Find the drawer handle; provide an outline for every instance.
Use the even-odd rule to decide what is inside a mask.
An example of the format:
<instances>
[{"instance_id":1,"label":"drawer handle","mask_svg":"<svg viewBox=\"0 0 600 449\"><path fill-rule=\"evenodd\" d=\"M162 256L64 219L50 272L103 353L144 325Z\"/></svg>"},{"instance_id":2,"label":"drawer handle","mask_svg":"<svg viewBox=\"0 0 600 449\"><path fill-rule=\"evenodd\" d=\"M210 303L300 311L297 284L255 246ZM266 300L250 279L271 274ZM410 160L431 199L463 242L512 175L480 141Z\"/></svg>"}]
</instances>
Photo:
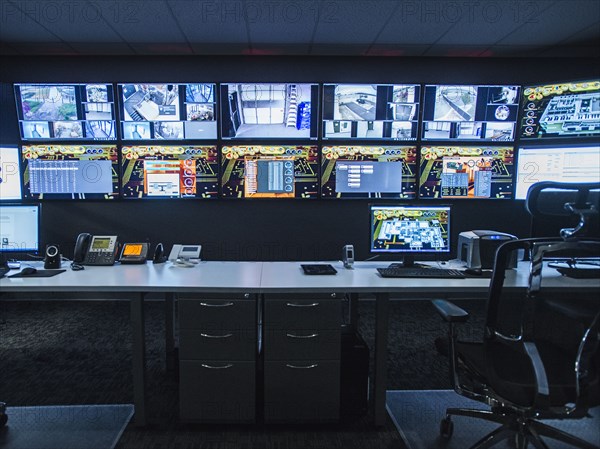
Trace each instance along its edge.
<instances>
[{"instance_id":1,"label":"drawer handle","mask_svg":"<svg viewBox=\"0 0 600 449\"><path fill-rule=\"evenodd\" d=\"M202 302L200 302L200 305L204 307L225 307L232 306L235 304L232 302L227 302L220 304L213 304Z\"/></svg>"},{"instance_id":2,"label":"drawer handle","mask_svg":"<svg viewBox=\"0 0 600 449\"><path fill-rule=\"evenodd\" d=\"M212 369L227 369L233 367L233 364L229 364L222 366L213 366L205 364L201 364L201 365L203 368Z\"/></svg>"},{"instance_id":3,"label":"drawer handle","mask_svg":"<svg viewBox=\"0 0 600 449\"><path fill-rule=\"evenodd\" d=\"M318 367L318 364L313 364L304 366L300 366L296 365L286 364L286 367L293 369L312 369Z\"/></svg>"},{"instance_id":4,"label":"drawer handle","mask_svg":"<svg viewBox=\"0 0 600 449\"><path fill-rule=\"evenodd\" d=\"M199 335L205 338L212 338L216 339L223 338L228 338L234 335L231 333L226 334L222 335L213 335L202 333Z\"/></svg>"},{"instance_id":5,"label":"drawer handle","mask_svg":"<svg viewBox=\"0 0 600 449\"><path fill-rule=\"evenodd\" d=\"M319 334L317 333L306 335L298 335L287 333L287 337L291 338L306 339L318 337Z\"/></svg>"},{"instance_id":6,"label":"drawer handle","mask_svg":"<svg viewBox=\"0 0 600 449\"><path fill-rule=\"evenodd\" d=\"M319 303L317 302L312 303L308 304L290 303L289 302L285 304L290 307L315 307L319 305Z\"/></svg>"}]
</instances>

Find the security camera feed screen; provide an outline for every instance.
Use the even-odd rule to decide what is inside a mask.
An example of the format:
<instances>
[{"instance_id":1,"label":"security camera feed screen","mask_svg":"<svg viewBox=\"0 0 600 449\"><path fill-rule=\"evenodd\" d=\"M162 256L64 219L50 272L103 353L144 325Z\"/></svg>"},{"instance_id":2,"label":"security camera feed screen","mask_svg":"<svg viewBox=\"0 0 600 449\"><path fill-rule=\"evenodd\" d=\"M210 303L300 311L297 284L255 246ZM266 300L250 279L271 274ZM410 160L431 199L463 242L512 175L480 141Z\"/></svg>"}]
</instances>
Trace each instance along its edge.
<instances>
[{"instance_id":1,"label":"security camera feed screen","mask_svg":"<svg viewBox=\"0 0 600 449\"><path fill-rule=\"evenodd\" d=\"M426 199L446 198L467 199L509 199L513 198L514 151L512 147L491 147L429 146L421 148L420 159L419 197Z\"/></svg>"},{"instance_id":2,"label":"security camera feed screen","mask_svg":"<svg viewBox=\"0 0 600 449\"><path fill-rule=\"evenodd\" d=\"M450 232L450 206L427 207L415 206L370 206L371 226L370 251L381 253L416 253L449 252L450 248L449 238Z\"/></svg>"},{"instance_id":3,"label":"security camera feed screen","mask_svg":"<svg viewBox=\"0 0 600 449\"><path fill-rule=\"evenodd\" d=\"M513 141L515 137L515 128L518 112L519 86L488 86L466 85L426 85L424 96L422 139L427 140L474 140L497 141Z\"/></svg>"},{"instance_id":4,"label":"security camera feed screen","mask_svg":"<svg viewBox=\"0 0 600 449\"><path fill-rule=\"evenodd\" d=\"M600 80L526 87L523 91L523 111L521 121L521 139L583 137L600 135Z\"/></svg>"},{"instance_id":5,"label":"security camera feed screen","mask_svg":"<svg viewBox=\"0 0 600 449\"><path fill-rule=\"evenodd\" d=\"M5 200L20 200L22 199L20 163L19 151L15 145L10 147L0 147L0 201Z\"/></svg>"},{"instance_id":6,"label":"security camera feed screen","mask_svg":"<svg viewBox=\"0 0 600 449\"><path fill-rule=\"evenodd\" d=\"M222 196L226 198L314 198L318 197L319 177L318 151L316 146L226 146L222 148L221 161L221 178Z\"/></svg>"},{"instance_id":7,"label":"security camera feed screen","mask_svg":"<svg viewBox=\"0 0 600 449\"><path fill-rule=\"evenodd\" d=\"M534 183L545 181L551 181L563 183L597 183L600 179L600 146L570 146L542 147L533 147L519 148L517 162L517 176L515 194L515 199L526 199L528 190Z\"/></svg>"},{"instance_id":8,"label":"security camera feed screen","mask_svg":"<svg viewBox=\"0 0 600 449\"><path fill-rule=\"evenodd\" d=\"M416 198L417 186L417 150L415 146L324 146L322 150L321 169L321 195L325 198L397 198L412 199Z\"/></svg>"},{"instance_id":9,"label":"security camera feed screen","mask_svg":"<svg viewBox=\"0 0 600 449\"><path fill-rule=\"evenodd\" d=\"M212 146L123 146L122 151L122 192L124 198L194 198L209 199L218 197L218 155L216 147Z\"/></svg>"},{"instance_id":10,"label":"security camera feed screen","mask_svg":"<svg viewBox=\"0 0 600 449\"><path fill-rule=\"evenodd\" d=\"M323 139L376 139L399 140L416 140L418 125L420 90L420 85L388 85L366 84L325 84L323 92Z\"/></svg>"},{"instance_id":11,"label":"security camera feed screen","mask_svg":"<svg viewBox=\"0 0 600 449\"><path fill-rule=\"evenodd\" d=\"M22 140L116 140L116 128L113 89L112 84L15 84L15 91L18 117Z\"/></svg>"},{"instance_id":12,"label":"security camera feed screen","mask_svg":"<svg viewBox=\"0 0 600 449\"><path fill-rule=\"evenodd\" d=\"M22 147L22 160L24 188L24 198L37 200L54 199L69 199L82 200L86 199L109 200L117 198L119 193L118 164L118 154L116 146L84 145L54 145L30 145Z\"/></svg>"},{"instance_id":13,"label":"security camera feed screen","mask_svg":"<svg viewBox=\"0 0 600 449\"><path fill-rule=\"evenodd\" d=\"M192 140L217 139L215 84L144 84L119 84L118 88L120 99L122 135L123 140Z\"/></svg>"},{"instance_id":14,"label":"security camera feed screen","mask_svg":"<svg viewBox=\"0 0 600 449\"><path fill-rule=\"evenodd\" d=\"M310 84L281 83L282 84L221 84L221 95L222 135L223 139L251 139L255 138L268 139L274 138L281 139L317 139L317 120L318 84Z\"/></svg>"}]
</instances>

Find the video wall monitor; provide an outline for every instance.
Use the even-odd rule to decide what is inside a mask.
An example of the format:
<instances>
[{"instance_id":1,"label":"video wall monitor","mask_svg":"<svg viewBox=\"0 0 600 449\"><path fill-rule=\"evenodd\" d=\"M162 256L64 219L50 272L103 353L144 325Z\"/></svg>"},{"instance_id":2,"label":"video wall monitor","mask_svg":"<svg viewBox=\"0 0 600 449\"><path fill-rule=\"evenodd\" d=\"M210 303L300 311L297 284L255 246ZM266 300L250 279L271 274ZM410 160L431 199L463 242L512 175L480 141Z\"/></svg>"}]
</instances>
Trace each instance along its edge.
<instances>
[{"instance_id":1,"label":"video wall monitor","mask_svg":"<svg viewBox=\"0 0 600 449\"><path fill-rule=\"evenodd\" d=\"M420 93L420 86L411 84L407 85L377 84L325 84L323 90L323 139L357 139L416 140L418 125Z\"/></svg>"},{"instance_id":2,"label":"video wall monitor","mask_svg":"<svg viewBox=\"0 0 600 449\"><path fill-rule=\"evenodd\" d=\"M422 135L423 140L473 140L496 141L513 141L515 137L515 126L518 114L519 86L499 85L426 85L424 96Z\"/></svg>"},{"instance_id":3,"label":"video wall monitor","mask_svg":"<svg viewBox=\"0 0 600 449\"><path fill-rule=\"evenodd\" d=\"M215 146L124 146L122 150L122 193L124 198L201 198L206 199L218 197L218 154Z\"/></svg>"},{"instance_id":4,"label":"video wall monitor","mask_svg":"<svg viewBox=\"0 0 600 449\"><path fill-rule=\"evenodd\" d=\"M9 200L22 200L22 184L18 146L4 146L0 148L0 201Z\"/></svg>"},{"instance_id":5,"label":"video wall monitor","mask_svg":"<svg viewBox=\"0 0 600 449\"><path fill-rule=\"evenodd\" d=\"M314 198L318 197L319 177L319 171L318 150L316 146L288 146L224 146L221 150L221 188L222 196L226 198Z\"/></svg>"},{"instance_id":6,"label":"video wall monitor","mask_svg":"<svg viewBox=\"0 0 600 449\"><path fill-rule=\"evenodd\" d=\"M263 84L232 84L221 84L222 139L316 139L318 135L317 127L318 84L285 83Z\"/></svg>"},{"instance_id":7,"label":"video wall monitor","mask_svg":"<svg viewBox=\"0 0 600 449\"><path fill-rule=\"evenodd\" d=\"M415 199L417 190L417 150L415 146L324 146L322 150L321 165L321 195L325 198L376 198Z\"/></svg>"},{"instance_id":8,"label":"video wall monitor","mask_svg":"<svg viewBox=\"0 0 600 449\"><path fill-rule=\"evenodd\" d=\"M420 155L420 167L419 198L426 199L452 198L457 199L463 198L498 199L511 199L513 195L514 155L513 147L492 147L426 146L421 148Z\"/></svg>"},{"instance_id":9,"label":"video wall monitor","mask_svg":"<svg viewBox=\"0 0 600 449\"><path fill-rule=\"evenodd\" d=\"M6 204L0 204L0 252L5 253L39 253L40 215L40 205L36 204L8 205Z\"/></svg>"},{"instance_id":10,"label":"video wall monitor","mask_svg":"<svg viewBox=\"0 0 600 449\"><path fill-rule=\"evenodd\" d=\"M213 140L217 138L217 134L215 84L165 84L130 83L118 85L120 104L122 140Z\"/></svg>"},{"instance_id":11,"label":"video wall monitor","mask_svg":"<svg viewBox=\"0 0 600 449\"><path fill-rule=\"evenodd\" d=\"M116 130L114 98L112 84L102 83L92 83L88 84L15 84L15 90L18 118L22 140L116 140L117 136Z\"/></svg>"},{"instance_id":12,"label":"video wall monitor","mask_svg":"<svg viewBox=\"0 0 600 449\"><path fill-rule=\"evenodd\" d=\"M523 108L520 131L521 139L557 138L596 136L600 136L600 79L580 82L550 84L541 86L530 86L524 88L522 102Z\"/></svg>"},{"instance_id":13,"label":"video wall monitor","mask_svg":"<svg viewBox=\"0 0 600 449\"><path fill-rule=\"evenodd\" d=\"M583 146L565 145L567 146L543 147L520 147L517 156L517 167L515 199L526 199L528 189L535 183L543 181L552 181L564 183L600 182L600 145Z\"/></svg>"},{"instance_id":14,"label":"video wall monitor","mask_svg":"<svg viewBox=\"0 0 600 449\"><path fill-rule=\"evenodd\" d=\"M450 206L412 206L390 205L381 206L377 205L370 205L370 252L377 254L394 254L403 258L404 266L413 266L415 257L432 253L450 253Z\"/></svg>"},{"instance_id":15,"label":"video wall monitor","mask_svg":"<svg viewBox=\"0 0 600 449\"><path fill-rule=\"evenodd\" d=\"M118 163L118 152L116 146L102 145L28 145L21 148L24 186L24 198L37 200L56 199L104 199L109 200L117 198L119 194Z\"/></svg>"}]
</instances>

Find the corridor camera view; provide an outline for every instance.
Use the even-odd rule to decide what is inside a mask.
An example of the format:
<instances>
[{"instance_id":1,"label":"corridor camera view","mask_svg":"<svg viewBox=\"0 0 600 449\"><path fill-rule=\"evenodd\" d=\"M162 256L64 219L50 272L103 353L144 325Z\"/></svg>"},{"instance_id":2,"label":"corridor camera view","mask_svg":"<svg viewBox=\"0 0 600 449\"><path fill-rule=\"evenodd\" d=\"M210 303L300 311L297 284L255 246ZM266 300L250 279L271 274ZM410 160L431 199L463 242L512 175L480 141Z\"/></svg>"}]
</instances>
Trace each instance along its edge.
<instances>
[{"instance_id":1,"label":"corridor camera view","mask_svg":"<svg viewBox=\"0 0 600 449\"><path fill-rule=\"evenodd\" d=\"M217 139L217 130L215 114L215 84L118 84L121 100L121 125L124 140L166 140Z\"/></svg>"},{"instance_id":2,"label":"corridor camera view","mask_svg":"<svg viewBox=\"0 0 600 449\"><path fill-rule=\"evenodd\" d=\"M420 166L419 197L424 199L445 198L475 198L508 199L513 198L514 151L512 147L439 147L422 147L420 155Z\"/></svg>"},{"instance_id":3,"label":"corridor camera view","mask_svg":"<svg viewBox=\"0 0 600 449\"><path fill-rule=\"evenodd\" d=\"M441 85L427 85L425 88L422 139L427 140L446 140L450 139L463 140L513 141L518 110L519 86Z\"/></svg>"},{"instance_id":4,"label":"corridor camera view","mask_svg":"<svg viewBox=\"0 0 600 449\"><path fill-rule=\"evenodd\" d=\"M263 138L290 138L317 139L316 106L318 102L318 84L310 84L281 83L282 84L221 84L221 95L222 137L226 139Z\"/></svg>"},{"instance_id":5,"label":"corridor camera view","mask_svg":"<svg viewBox=\"0 0 600 449\"><path fill-rule=\"evenodd\" d=\"M446 206L435 207L405 206L371 206L371 252L405 252L409 253L430 252L449 252L449 220L450 208Z\"/></svg>"},{"instance_id":6,"label":"corridor camera view","mask_svg":"<svg viewBox=\"0 0 600 449\"><path fill-rule=\"evenodd\" d=\"M600 134L600 80L587 81L527 87L523 91L523 112L521 120L521 138L526 139L560 137L575 137L596 136Z\"/></svg>"},{"instance_id":7,"label":"corridor camera view","mask_svg":"<svg viewBox=\"0 0 600 449\"><path fill-rule=\"evenodd\" d=\"M122 148L121 172L122 176L122 192L124 198L216 198L218 194L218 159L216 146L153 146L126 146Z\"/></svg>"},{"instance_id":8,"label":"corridor camera view","mask_svg":"<svg viewBox=\"0 0 600 449\"><path fill-rule=\"evenodd\" d=\"M222 148L221 161L221 184L223 197L228 198L316 198L318 194L318 151L316 146L226 146Z\"/></svg>"},{"instance_id":9,"label":"corridor camera view","mask_svg":"<svg viewBox=\"0 0 600 449\"><path fill-rule=\"evenodd\" d=\"M15 91L21 135L24 140L48 139L65 140L116 140L116 126L115 122L113 89L111 84L15 84Z\"/></svg>"},{"instance_id":10,"label":"corridor camera view","mask_svg":"<svg viewBox=\"0 0 600 449\"><path fill-rule=\"evenodd\" d=\"M23 195L25 199L114 199L119 195L118 172L118 155L117 148L113 146L83 145L54 145L30 145L22 147L22 159L24 190Z\"/></svg>"},{"instance_id":11,"label":"corridor camera view","mask_svg":"<svg viewBox=\"0 0 600 449\"><path fill-rule=\"evenodd\" d=\"M415 146L360 146L326 146L322 147L321 170L321 193L323 198L397 198L412 199L416 198L417 184L417 150Z\"/></svg>"},{"instance_id":12,"label":"corridor camera view","mask_svg":"<svg viewBox=\"0 0 600 449\"><path fill-rule=\"evenodd\" d=\"M325 84L323 92L323 139L372 139L407 140L416 140L418 124L420 85L335 84Z\"/></svg>"}]
</instances>

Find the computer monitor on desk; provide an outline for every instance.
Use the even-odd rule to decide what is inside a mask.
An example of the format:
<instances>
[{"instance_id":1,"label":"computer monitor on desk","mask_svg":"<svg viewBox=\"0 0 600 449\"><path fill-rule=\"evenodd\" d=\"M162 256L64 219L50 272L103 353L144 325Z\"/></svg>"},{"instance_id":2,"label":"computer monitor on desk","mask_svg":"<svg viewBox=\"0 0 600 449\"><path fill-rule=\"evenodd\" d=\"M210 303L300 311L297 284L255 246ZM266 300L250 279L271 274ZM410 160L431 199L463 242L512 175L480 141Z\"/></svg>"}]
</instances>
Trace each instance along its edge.
<instances>
[{"instance_id":1,"label":"computer monitor on desk","mask_svg":"<svg viewBox=\"0 0 600 449\"><path fill-rule=\"evenodd\" d=\"M35 254L39 253L39 232L40 206L36 204L29 205L25 204L13 205L0 204L0 253L9 258L22 258L26 253Z\"/></svg>"},{"instance_id":2,"label":"computer monitor on desk","mask_svg":"<svg viewBox=\"0 0 600 449\"><path fill-rule=\"evenodd\" d=\"M404 267L414 266L415 257L440 253L447 254L450 250L450 206L414 206L392 205L370 205L370 252L378 255L385 254L392 254L401 258Z\"/></svg>"}]
</instances>

